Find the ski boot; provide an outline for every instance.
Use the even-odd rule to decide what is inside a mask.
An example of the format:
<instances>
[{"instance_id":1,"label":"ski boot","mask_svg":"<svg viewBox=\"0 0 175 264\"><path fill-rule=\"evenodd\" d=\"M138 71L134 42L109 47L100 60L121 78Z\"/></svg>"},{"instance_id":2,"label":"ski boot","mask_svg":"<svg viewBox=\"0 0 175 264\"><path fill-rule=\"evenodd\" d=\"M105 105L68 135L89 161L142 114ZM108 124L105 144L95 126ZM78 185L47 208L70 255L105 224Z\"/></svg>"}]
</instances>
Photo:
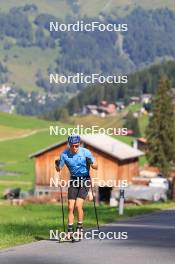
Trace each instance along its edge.
<instances>
[{"instance_id":1,"label":"ski boot","mask_svg":"<svg viewBox=\"0 0 175 264\"><path fill-rule=\"evenodd\" d=\"M82 223L77 223L76 232L76 238L75 239L80 241L81 240L83 239L83 227Z\"/></svg>"},{"instance_id":2,"label":"ski boot","mask_svg":"<svg viewBox=\"0 0 175 264\"><path fill-rule=\"evenodd\" d=\"M73 242L74 238L73 233L74 235L74 230L73 225L68 225L67 234L66 232L65 236L60 238L59 240L60 244L62 242Z\"/></svg>"}]
</instances>

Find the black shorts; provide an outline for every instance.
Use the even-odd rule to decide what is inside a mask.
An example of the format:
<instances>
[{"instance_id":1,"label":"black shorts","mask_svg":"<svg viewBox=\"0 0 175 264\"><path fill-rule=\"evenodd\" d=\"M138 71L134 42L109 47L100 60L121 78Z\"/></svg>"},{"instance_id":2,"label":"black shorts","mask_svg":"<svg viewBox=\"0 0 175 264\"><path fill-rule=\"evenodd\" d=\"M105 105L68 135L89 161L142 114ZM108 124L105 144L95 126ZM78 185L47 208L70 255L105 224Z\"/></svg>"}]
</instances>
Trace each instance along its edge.
<instances>
[{"instance_id":1,"label":"black shorts","mask_svg":"<svg viewBox=\"0 0 175 264\"><path fill-rule=\"evenodd\" d=\"M70 184L68 188L68 199L71 199L76 200L78 198L86 199L88 193L91 185L90 184L90 178L88 177L78 177L76 178L71 178L70 180Z\"/></svg>"}]
</instances>

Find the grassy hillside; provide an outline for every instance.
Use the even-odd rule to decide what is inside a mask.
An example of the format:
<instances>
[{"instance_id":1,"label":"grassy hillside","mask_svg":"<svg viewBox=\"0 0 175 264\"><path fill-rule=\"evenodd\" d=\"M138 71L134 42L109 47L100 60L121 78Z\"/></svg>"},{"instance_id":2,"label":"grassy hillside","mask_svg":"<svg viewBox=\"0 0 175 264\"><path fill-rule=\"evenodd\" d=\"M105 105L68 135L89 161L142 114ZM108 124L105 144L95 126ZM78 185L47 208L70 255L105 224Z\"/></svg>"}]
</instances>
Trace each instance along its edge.
<instances>
[{"instance_id":1,"label":"grassy hillside","mask_svg":"<svg viewBox=\"0 0 175 264\"><path fill-rule=\"evenodd\" d=\"M4 61L5 59L5 64L9 71L10 72L9 77L9 81L10 83L14 83L17 87L21 87L23 90L30 91L38 91L42 92L42 90L38 88L35 82L36 80L36 75L39 69L46 75L46 70L53 61L58 54L58 50L54 49L50 49L44 50L38 47L29 47L25 48L16 46L17 45L13 46L10 50L4 50L3 47L3 43L1 43L0 46L0 61ZM37 61L36 58L36 53L37 55Z\"/></svg>"},{"instance_id":2,"label":"grassy hillside","mask_svg":"<svg viewBox=\"0 0 175 264\"><path fill-rule=\"evenodd\" d=\"M93 16L96 15L101 12L108 13L116 14L120 16L121 15L125 15L129 13L135 8L139 6L140 6L146 9L168 8L174 10L175 10L175 4L174 0L166 0L168 1L160 0L155 0L153 1L149 0L145 1L135 0L111 0L107 1L103 0L88 0L90 1L83 0L79 0L81 9L81 13L89 16Z\"/></svg>"},{"instance_id":3,"label":"grassy hillside","mask_svg":"<svg viewBox=\"0 0 175 264\"><path fill-rule=\"evenodd\" d=\"M13 137L21 137L27 134L32 133L32 131L28 129L21 129L11 128L9 129L8 127L0 125L0 141L2 141L6 139L11 139Z\"/></svg>"},{"instance_id":4,"label":"grassy hillside","mask_svg":"<svg viewBox=\"0 0 175 264\"><path fill-rule=\"evenodd\" d=\"M57 125L64 126L60 123L56 122L49 122L35 118L26 117L22 116L5 114L6 113L0 113L0 130L1 128L0 137L0 196L4 190L9 187L20 187L24 190L31 188L33 184L34 180L34 160L28 157L30 154L48 146L57 142L64 138L61 136L49 136L49 125ZM10 176L6 175L6 172L13 172L17 173L17 176ZM7 137L12 139L6 140Z\"/></svg>"},{"instance_id":5,"label":"grassy hillside","mask_svg":"<svg viewBox=\"0 0 175 264\"><path fill-rule=\"evenodd\" d=\"M122 128L124 123L120 114L117 116L110 116L103 118L96 116L91 115L81 116L72 117L71 119L71 123L75 125L81 124L82 125L85 127L89 127L96 126L96 129L101 128L106 128L104 129L111 128ZM129 145L132 145L134 138L133 136L127 136L119 135L115 135L114 138L123 142ZM144 130L143 128L142 132Z\"/></svg>"},{"instance_id":6,"label":"grassy hillside","mask_svg":"<svg viewBox=\"0 0 175 264\"><path fill-rule=\"evenodd\" d=\"M83 126L88 127L93 126L97 126L106 128L110 127L115 128L121 127L122 126L121 117L120 115L112 117L111 116L109 117L102 118L97 116L91 115L87 115L85 116L81 116L73 117L71 118L71 122L76 125L81 123Z\"/></svg>"},{"instance_id":7,"label":"grassy hillside","mask_svg":"<svg viewBox=\"0 0 175 264\"><path fill-rule=\"evenodd\" d=\"M40 69L44 74L46 74L46 70L49 66L54 60L57 55L57 53L56 49L51 49L43 50L38 47L26 48L24 48L16 46L12 47L10 51L5 51L0 50L0 57L2 61L4 57L8 57L8 60L6 61L6 65L10 72L9 78L9 82L17 84L15 85L23 88L23 90L31 91L38 90L40 89L35 84L37 71ZM41 88L39 92L42 92ZM36 53L37 55L37 61L36 58Z\"/></svg>"},{"instance_id":8,"label":"grassy hillside","mask_svg":"<svg viewBox=\"0 0 175 264\"><path fill-rule=\"evenodd\" d=\"M26 116L16 115L15 114L11 115L7 113L4 113L0 112L0 125L6 126L12 128L30 129L48 128L48 127L50 123L49 122L44 120Z\"/></svg>"},{"instance_id":9,"label":"grassy hillside","mask_svg":"<svg viewBox=\"0 0 175 264\"><path fill-rule=\"evenodd\" d=\"M26 1L20 0L11 0L5 1L7 0L1 0L0 11L6 12L10 9L14 7L18 7L23 6L26 4L35 4L38 8L40 13L46 13L51 14L58 17L64 18L67 14L71 12L71 11L65 0L34 0L36 1L30 0L24 0Z\"/></svg>"},{"instance_id":10,"label":"grassy hillside","mask_svg":"<svg viewBox=\"0 0 175 264\"><path fill-rule=\"evenodd\" d=\"M80 11L81 15L95 16L102 12L108 12L106 13L112 12L119 15L128 13L136 7L141 6L146 9L165 8L166 7L170 9L175 10L175 4L174 0L155 0L153 1L149 0L145 1L135 0L108 0L110 1L102 0L77 0L80 6ZM64 18L66 15L71 13L71 9L66 0L41 0L43 1L38 0L32 1L34 0L26 0L25 2L22 0L11 0L5 1L7 0L1 0L1 4L0 11L4 11L6 12L10 9L15 6L22 6L25 4L35 4L38 8L41 13L46 13L54 15L58 17Z\"/></svg>"}]
</instances>

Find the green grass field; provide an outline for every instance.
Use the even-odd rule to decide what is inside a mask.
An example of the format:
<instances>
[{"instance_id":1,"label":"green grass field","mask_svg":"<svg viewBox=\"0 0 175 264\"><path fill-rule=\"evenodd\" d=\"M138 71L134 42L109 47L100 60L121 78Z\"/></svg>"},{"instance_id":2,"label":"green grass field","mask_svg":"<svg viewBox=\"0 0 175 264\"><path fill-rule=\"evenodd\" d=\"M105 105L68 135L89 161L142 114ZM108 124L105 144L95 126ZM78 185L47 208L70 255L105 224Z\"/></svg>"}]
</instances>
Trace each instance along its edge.
<instances>
[{"instance_id":1,"label":"green grass field","mask_svg":"<svg viewBox=\"0 0 175 264\"><path fill-rule=\"evenodd\" d=\"M0 125L1 125L12 128L27 129L35 129L48 128L48 126L53 122L50 122L40 119L33 117L19 115L4 113L0 112Z\"/></svg>"},{"instance_id":2,"label":"green grass field","mask_svg":"<svg viewBox=\"0 0 175 264\"><path fill-rule=\"evenodd\" d=\"M111 116L103 118L97 116L91 115L82 116L72 117L71 119L71 123L75 125L80 124L80 123L85 127L98 126L100 129L100 127L105 128L122 128L123 126L123 122L121 118L121 117L120 113L118 116ZM133 146L132 145L134 138L133 136L117 135L112 137L123 142L131 146ZM140 119L140 125L142 125L142 121ZM145 129L144 127L143 131Z\"/></svg>"},{"instance_id":3,"label":"green grass field","mask_svg":"<svg viewBox=\"0 0 175 264\"><path fill-rule=\"evenodd\" d=\"M28 129L29 130L25 129L26 130L22 129L12 128L10 129L5 126L0 125L0 141L2 141L2 140L10 138L15 136L18 137L25 135L26 133L30 133L32 131Z\"/></svg>"},{"instance_id":4,"label":"green grass field","mask_svg":"<svg viewBox=\"0 0 175 264\"><path fill-rule=\"evenodd\" d=\"M49 239L49 230L55 230L62 231L62 224L61 209L60 205L52 205L46 204L42 205L36 204L34 205L29 205L18 207L19 206L0 205L1 216L0 219L0 248L3 248L26 243L43 239ZM168 208L175 208L175 203L171 202L167 202L165 203L157 203L141 206L131 206L126 208L124 215L119 217L116 208L112 208L106 205L102 205L98 207L99 224L102 225L114 221L127 218L127 217L149 213L160 210ZM96 227L96 222L94 212L92 204L86 204L84 210L84 224L85 228L90 227ZM67 206L66 208L66 217L67 215Z\"/></svg>"},{"instance_id":5,"label":"green grass field","mask_svg":"<svg viewBox=\"0 0 175 264\"><path fill-rule=\"evenodd\" d=\"M122 127L121 115L115 116L108 116L104 118L99 117L99 116L90 115L86 115L84 116L80 116L72 117L70 121L73 125L81 124L85 127L97 126L105 128L109 128L110 127L114 128L118 128Z\"/></svg>"},{"instance_id":6,"label":"green grass field","mask_svg":"<svg viewBox=\"0 0 175 264\"><path fill-rule=\"evenodd\" d=\"M99 127L108 128L110 127L115 128L122 128L123 126L123 122L119 113L117 116L111 116L103 118L97 116L91 115L82 116L72 117L70 121L72 124L76 125L81 123L84 127L99 126ZM143 115L138 118L138 119L141 136L144 136L145 134L145 130L148 124L148 117L147 115ZM132 145L134 138L133 136L124 136L118 135L113 137L127 144ZM131 110L133 112L140 110L141 104L138 104L132 105L131 104L123 111L127 111Z\"/></svg>"},{"instance_id":7,"label":"green grass field","mask_svg":"<svg viewBox=\"0 0 175 264\"><path fill-rule=\"evenodd\" d=\"M29 159L29 155L41 149L51 145L63 139L63 137L59 136L49 136L49 125L55 125L64 126L60 123L56 122L50 122L35 118L16 115L11 115L4 113L0 113L0 127L3 127L3 131L1 131L0 146L0 171L4 171L0 177L0 195L1 197L4 190L9 187L21 187L23 191L29 189L33 186L34 180L34 159ZM17 139L5 140L6 135L10 136L11 138L25 134L33 131L37 132L32 135ZM6 176L6 171L10 172L14 172L18 174L17 176Z\"/></svg>"}]
</instances>

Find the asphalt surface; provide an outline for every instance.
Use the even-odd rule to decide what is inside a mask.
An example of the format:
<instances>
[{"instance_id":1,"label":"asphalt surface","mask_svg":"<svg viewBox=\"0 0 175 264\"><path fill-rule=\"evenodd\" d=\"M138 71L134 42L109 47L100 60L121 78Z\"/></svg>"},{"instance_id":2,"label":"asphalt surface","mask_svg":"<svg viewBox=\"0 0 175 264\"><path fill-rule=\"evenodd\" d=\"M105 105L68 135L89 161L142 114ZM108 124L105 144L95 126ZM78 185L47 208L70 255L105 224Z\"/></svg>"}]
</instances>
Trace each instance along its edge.
<instances>
[{"instance_id":1,"label":"asphalt surface","mask_svg":"<svg viewBox=\"0 0 175 264\"><path fill-rule=\"evenodd\" d=\"M104 263L109 264L115 263L122 264L133 264L137 263L142 264L175 264L175 209L173 209L138 217L135 217L129 220L124 221L103 226L100 231L105 232L127 232L128 239L122 240L113 239L113 240L106 239L102 240L97 239L93 240L87 240L87 239L77 243L63 243L61 244L56 241L50 240L45 240L36 242L21 246L19 246L0 251L0 263L3 264L90 264Z\"/></svg>"}]
</instances>

